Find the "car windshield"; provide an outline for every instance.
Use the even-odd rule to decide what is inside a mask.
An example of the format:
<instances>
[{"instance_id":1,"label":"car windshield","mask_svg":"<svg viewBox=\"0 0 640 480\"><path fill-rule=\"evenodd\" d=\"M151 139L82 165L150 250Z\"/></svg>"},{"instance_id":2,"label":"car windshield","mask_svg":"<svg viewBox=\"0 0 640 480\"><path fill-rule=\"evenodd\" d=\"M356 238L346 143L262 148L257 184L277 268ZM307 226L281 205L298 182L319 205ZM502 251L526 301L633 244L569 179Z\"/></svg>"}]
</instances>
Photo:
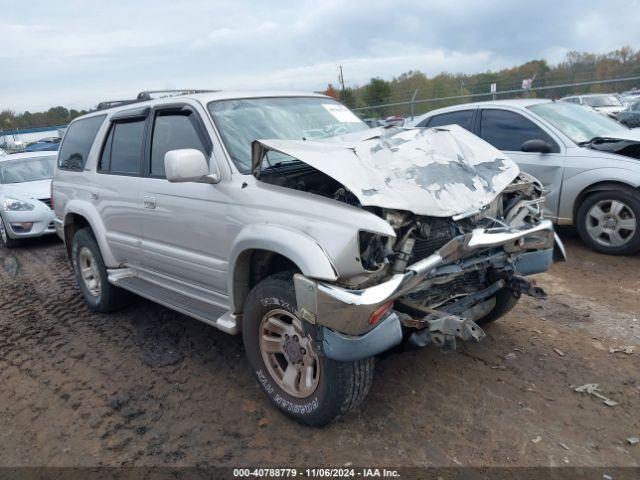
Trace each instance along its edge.
<instances>
[{"instance_id":1,"label":"car windshield","mask_svg":"<svg viewBox=\"0 0 640 480\"><path fill-rule=\"evenodd\" d=\"M9 160L0 161L0 183L5 184L11 184L28 182L51 179L53 175L56 156L48 156L43 157Z\"/></svg>"},{"instance_id":2,"label":"car windshield","mask_svg":"<svg viewBox=\"0 0 640 480\"><path fill-rule=\"evenodd\" d=\"M616 121L601 114L578 105L566 102L550 102L529 106L528 108L556 127L571 139L578 144L589 141L595 138L615 134L623 133L628 131L628 129Z\"/></svg>"},{"instance_id":3,"label":"car windshield","mask_svg":"<svg viewBox=\"0 0 640 480\"><path fill-rule=\"evenodd\" d=\"M620 99L615 95L601 95L599 96L588 97L583 97L583 101L586 105L597 108L600 107L608 107L613 106L618 107L622 106Z\"/></svg>"},{"instance_id":4,"label":"car windshield","mask_svg":"<svg viewBox=\"0 0 640 480\"><path fill-rule=\"evenodd\" d=\"M249 173L251 169L251 143L258 139L317 140L370 128L352 112L338 102L326 98L312 97L280 97L278 98L254 98L213 101L208 106L209 110L230 155L240 172ZM292 161L284 157L278 161Z\"/></svg>"}]
</instances>

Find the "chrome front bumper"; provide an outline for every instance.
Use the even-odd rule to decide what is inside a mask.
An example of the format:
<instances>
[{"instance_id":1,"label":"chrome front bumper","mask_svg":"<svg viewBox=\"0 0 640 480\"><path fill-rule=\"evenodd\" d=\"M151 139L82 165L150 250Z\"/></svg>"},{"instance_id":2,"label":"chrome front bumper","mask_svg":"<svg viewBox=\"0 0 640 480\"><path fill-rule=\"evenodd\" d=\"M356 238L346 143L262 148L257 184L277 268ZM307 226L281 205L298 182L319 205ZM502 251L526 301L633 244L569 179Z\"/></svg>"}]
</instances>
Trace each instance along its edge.
<instances>
[{"instance_id":1,"label":"chrome front bumper","mask_svg":"<svg viewBox=\"0 0 640 480\"><path fill-rule=\"evenodd\" d=\"M554 232L552 223L548 220L543 220L537 225L527 229L477 229L468 234L459 236L450 241L433 254L409 266L404 273L394 275L385 282L363 289L347 289L331 284L316 281L298 273L294 276L297 304L301 316L310 323L321 325L346 335L357 336L362 335L375 328L368 322L372 314L383 305L414 290L425 281L438 276L438 269L454 264L481 251L496 254L501 254L506 258L511 258L517 268L518 257L530 252L543 251L550 258L553 247L556 242L564 256L562 245ZM537 273L531 270L524 274ZM543 261L541 269L546 269Z\"/></svg>"}]
</instances>

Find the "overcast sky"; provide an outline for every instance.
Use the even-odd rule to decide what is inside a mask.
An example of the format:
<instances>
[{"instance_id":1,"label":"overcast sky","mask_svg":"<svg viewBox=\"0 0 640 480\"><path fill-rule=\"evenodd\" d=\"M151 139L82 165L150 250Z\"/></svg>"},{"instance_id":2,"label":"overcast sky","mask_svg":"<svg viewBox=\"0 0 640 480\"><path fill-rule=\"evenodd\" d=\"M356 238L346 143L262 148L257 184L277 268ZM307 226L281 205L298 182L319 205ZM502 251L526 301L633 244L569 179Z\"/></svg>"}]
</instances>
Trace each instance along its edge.
<instances>
[{"instance_id":1,"label":"overcast sky","mask_svg":"<svg viewBox=\"0 0 640 480\"><path fill-rule=\"evenodd\" d=\"M569 0L533 0L525 2L489 0L409 0L272 1L66 0L28 1L0 0L0 109L39 111L57 105L88 109L101 100L134 97L139 90L166 88L278 89L317 90L337 81L337 67L342 64L347 85L363 84L374 75L389 79L407 70L418 69L431 76L443 71L472 73L511 66L535 58L544 58L554 64L562 59L567 51L574 50L603 53L627 45L640 49L640 0L579 1Z\"/></svg>"}]
</instances>

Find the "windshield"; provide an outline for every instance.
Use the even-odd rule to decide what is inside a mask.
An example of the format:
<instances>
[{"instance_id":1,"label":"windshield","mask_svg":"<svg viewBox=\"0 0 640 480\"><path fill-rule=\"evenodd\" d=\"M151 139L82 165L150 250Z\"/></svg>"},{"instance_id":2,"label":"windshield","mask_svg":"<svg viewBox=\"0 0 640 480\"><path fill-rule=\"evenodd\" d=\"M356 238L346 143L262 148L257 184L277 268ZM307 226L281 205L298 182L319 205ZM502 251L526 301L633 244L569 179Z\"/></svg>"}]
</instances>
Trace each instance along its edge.
<instances>
[{"instance_id":1,"label":"windshield","mask_svg":"<svg viewBox=\"0 0 640 480\"><path fill-rule=\"evenodd\" d=\"M620 99L615 95L602 95L600 96L588 97L583 97L583 102L587 105L593 107L602 107L613 106L617 107L622 106Z\"/></svg>"},{"instance_id":2,"label":"windshield","mask_svg":"<svg viewBox=\"0 0 640 480\"><path fill-rule=\"evenodd\" d=\"M616 121L596 112L574 104L566 102L551 102L528 106L528 108L552 124L560 130L572 140L577 143L587 142L595 138L628 131L628 129Z\"/></svg>"},{"instance_id":3,"label":"windshield","mask_svg":"<svg viewBox=\"0 0 640 480\"><path fill-rule=\"evenodd\" d=\"M43 157L11 160L7 160L0 162L0 183L5 184L9 184L20 183L51 179L53 175L56 156Z\"/></svg>"},{"instance_id":4,"label":"windshield","mask_svg":"<svg viewBox=\"0 0 640 480\"><path fill-rule=\"evenodd\" d=\"M338 102L326 98L306 97L280 97L278 98L257 98L215 101L208 105L209 110L230 155L240 172L249 173L251 169L251 143L256 139L317 140L370 128L353 113Z\"/></svg>"}]
</instances>

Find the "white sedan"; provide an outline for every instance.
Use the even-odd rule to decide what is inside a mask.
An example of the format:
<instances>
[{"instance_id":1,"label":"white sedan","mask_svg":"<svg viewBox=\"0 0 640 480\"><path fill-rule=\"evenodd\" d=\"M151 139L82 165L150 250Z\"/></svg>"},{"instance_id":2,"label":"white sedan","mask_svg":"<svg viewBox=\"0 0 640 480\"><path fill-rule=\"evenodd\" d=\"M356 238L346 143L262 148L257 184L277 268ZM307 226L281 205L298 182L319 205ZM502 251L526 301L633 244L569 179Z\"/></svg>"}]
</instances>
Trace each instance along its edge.
<instances>
[{"instance_id":1,"label":"white sedan","mask_svg":"<svg viewBox=\"0 0 640 480\"><path fill-rule=\"evenodd\" d=\"M51 201L50 188L57 154L49 152L33 152L4 156L0 157L0 243L7 248L15 247L21 239L41 236L55 233L53 221L54 215L51 209Z\"/></svg>"}]
</instances>

